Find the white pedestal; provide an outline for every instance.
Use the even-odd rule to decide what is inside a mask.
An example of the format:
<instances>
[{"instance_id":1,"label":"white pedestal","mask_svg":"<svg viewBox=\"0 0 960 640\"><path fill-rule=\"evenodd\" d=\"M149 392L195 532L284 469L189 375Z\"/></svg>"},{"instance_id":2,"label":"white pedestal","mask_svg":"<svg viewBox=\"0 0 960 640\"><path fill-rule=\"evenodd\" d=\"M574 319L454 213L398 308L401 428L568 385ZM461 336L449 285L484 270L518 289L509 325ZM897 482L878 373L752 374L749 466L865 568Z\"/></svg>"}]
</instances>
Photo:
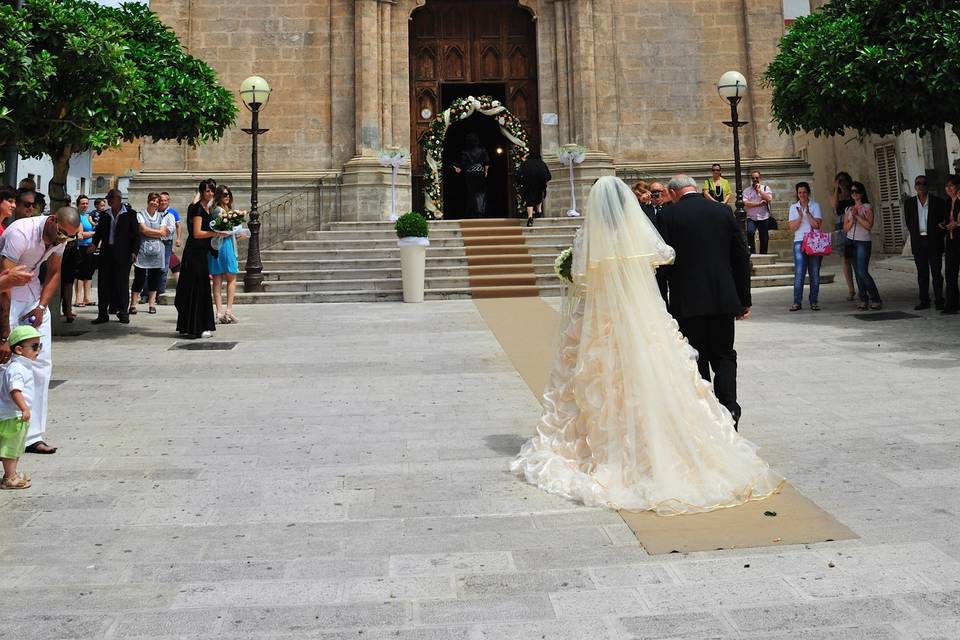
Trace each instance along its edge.
<instances>
[{"instance_id":1,"label":"white pedestal","mask_svg":"<svg viewBox=\"0 0 960 640\"><path fill-rule=\"evenodd\" d=\"M426 247L418 245L400 246L403 292L403 301L410 303L419 303L424 301L425 271L425 257Z\"/></svg>"}]
</instances>

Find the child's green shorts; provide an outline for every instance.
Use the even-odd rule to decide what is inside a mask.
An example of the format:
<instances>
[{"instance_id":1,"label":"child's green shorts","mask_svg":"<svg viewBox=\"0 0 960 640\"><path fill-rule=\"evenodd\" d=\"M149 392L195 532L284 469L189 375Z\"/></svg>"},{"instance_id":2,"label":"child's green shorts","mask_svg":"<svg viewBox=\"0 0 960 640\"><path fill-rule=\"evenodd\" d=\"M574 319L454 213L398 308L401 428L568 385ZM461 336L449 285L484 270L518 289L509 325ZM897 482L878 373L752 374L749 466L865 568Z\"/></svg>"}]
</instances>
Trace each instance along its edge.
<instances>
[{"instance_id":1,"label":"child's green shorts","mask_svg":"<svg viewBox=\"0 0 960 640\"><path fill-rule=\"evenodd\" d=\"M23 453L29 424L18 417L11 418L0 420L0 458L5 459L19 459Z\"/></svg>"}]
</instances>

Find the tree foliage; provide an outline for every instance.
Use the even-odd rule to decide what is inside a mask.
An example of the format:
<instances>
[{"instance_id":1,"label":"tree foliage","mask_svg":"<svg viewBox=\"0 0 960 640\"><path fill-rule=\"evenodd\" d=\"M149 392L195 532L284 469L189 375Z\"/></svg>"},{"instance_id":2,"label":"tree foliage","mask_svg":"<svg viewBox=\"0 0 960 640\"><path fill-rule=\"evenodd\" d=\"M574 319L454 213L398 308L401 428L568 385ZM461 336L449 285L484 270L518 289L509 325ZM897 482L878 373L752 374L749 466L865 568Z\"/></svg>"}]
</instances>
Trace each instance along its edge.
<instances>
[{"instance_id":1,"label":"tree foliage","mask_svg":"<svg viewBox=\"0 0 960 640\"><path fill-rule=\"evenodd\" d=\"M15 138L21 155L36 156L46 153L53 157L55 171L50 194L58 200L58 187L65 179L70 154L91 150L97 151L142 137L196 144L219 139L236 118L237 108L231 93L219 85L216 74L208 65L183 50L176 36L148 7L134 2L110 8L85 0L27 0L18 12L7 6L0 7L0 50L4 55L0 65L0 113L8 112L9 118L0 122L0 139Z\"/></svg>"},{"instance_id":2,"label":"tree foliage","mask_svg":"<svg viewBox=\"0 0 960 640\"><path fill-rule=\"evenodd\" d=\"M795 21L780 41L779 52L764 74L764 80L773 90L772 106L773 118L783 133L810 132L816 135L839 135L852 128L864 136L873 133L883 135L935 128L960 121L960 8L954 0L834 0L818 11Z\"/></svg>"}]
</instances>

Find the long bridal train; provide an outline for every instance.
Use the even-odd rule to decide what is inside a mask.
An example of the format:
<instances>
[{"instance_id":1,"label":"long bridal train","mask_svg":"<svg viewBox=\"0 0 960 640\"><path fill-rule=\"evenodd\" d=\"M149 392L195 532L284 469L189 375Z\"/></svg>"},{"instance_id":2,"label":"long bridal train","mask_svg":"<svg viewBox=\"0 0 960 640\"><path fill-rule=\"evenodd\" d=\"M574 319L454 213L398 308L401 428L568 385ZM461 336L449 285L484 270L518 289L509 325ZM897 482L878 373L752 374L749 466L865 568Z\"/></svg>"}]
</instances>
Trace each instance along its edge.
<instances>
[{"instance_id":1,"label":"long bridal train","mask_svg":"<svg viewBox=\"0 0 960 640\"><path fill-rule=\"evenodd\" d=\"M535 436L523 445L510 470L543 490L595 506L670 514L700 513L765 498L778 491L784 481L757 455L755 446L735 432L731 415L716 399L711 385L700 378L695 355L664 306L655 278L655 266L672 262L674 254L644 214L629 188L621 180L610 177L600 179L591 191L585 220L574 244L574 291L542 403L543 411Z\"/></svg>"}]
</instances>

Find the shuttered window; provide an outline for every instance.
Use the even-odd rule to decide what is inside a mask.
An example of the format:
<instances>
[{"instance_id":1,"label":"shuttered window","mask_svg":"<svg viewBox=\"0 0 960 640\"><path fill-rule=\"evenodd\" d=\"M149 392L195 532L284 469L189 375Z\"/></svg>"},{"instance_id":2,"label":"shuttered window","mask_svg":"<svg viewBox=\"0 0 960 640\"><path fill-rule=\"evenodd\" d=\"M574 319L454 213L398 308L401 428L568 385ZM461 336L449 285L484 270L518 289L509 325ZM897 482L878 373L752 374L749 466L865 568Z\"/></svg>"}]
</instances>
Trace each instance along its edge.
<instances>
[{"instance_id":1,"label":"shuttered window","mask_svg":"<svg viewBox=\"0 0 960 640\"><path fill-rule=\"evenodd\" d=\"M899 172L897 158L897 152L895 143L887 143L875 146L875 156L877 168L879 191L879 197L876 210L879 214L880 228L884 253L899 253L905 244L905 232L903 223L902 208L899 186Z\"/></svg>"}]
</instances>

